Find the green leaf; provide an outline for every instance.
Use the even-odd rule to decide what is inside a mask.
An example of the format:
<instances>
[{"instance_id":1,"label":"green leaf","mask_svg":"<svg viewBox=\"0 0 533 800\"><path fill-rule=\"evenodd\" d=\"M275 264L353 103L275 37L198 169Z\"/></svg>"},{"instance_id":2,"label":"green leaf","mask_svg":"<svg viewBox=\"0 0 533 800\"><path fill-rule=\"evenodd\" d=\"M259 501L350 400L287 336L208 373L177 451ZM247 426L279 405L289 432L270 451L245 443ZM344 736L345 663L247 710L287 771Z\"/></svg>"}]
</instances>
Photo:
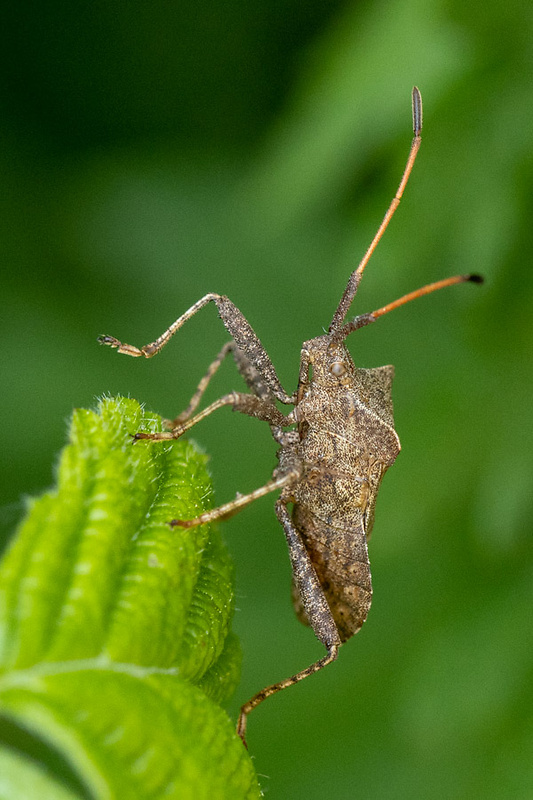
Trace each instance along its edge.
<instances>
[{"instance_id":1,"label":"green leaf","mask_svg":"<svg viewBox=\"0 0 533 800\"><path fill-rule=\"evenodd\" d=\"M80 794L64 786L38 764L16 752L7 749L0 752L0 798L27 798L34 797L40 800L75 800L80 797Z\"/></svg>"},{"instance_id":2,"label":"green leaf","mask_svg":"<svg viewBox=\"0 0 533 800\"><path fill-rule=\"evenodd\" d=\"M2 751L0 797L195 798L251 798L261 796L251 762L226 713L217 705L234 691L240 668L240 649L229 627L233 611L233 577L231 564L218 532L203 526L191 529L169 528L169 519L196 517L212 494L205 459L189 441L131 444L130 434L140 430L160 430L161 418L144 413L136 401L121 398L102 400L97 411L77 410L73 416L69 443L59 459L57 488L33 502L0 568L0 712L7 723L0 731L3 743L13 748ZM30 732L30 740L46 745L38 759L17 749L6 729ZM72 776L61 764L69 765L79 788L71 796Z\"/></svg>"}]
</instances>

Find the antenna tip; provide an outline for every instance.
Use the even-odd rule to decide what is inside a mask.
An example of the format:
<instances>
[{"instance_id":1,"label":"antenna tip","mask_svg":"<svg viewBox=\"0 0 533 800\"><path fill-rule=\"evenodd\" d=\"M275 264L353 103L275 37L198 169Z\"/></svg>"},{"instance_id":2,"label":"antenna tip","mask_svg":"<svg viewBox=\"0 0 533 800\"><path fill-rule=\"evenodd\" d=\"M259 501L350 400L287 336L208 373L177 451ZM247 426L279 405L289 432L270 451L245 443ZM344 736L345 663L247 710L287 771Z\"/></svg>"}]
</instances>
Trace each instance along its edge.
<instances>
[{"instance_id":1,"label":"antenna tip","mask_svg":"<svg viewBox=\"0 0 533 800\"><path fill-rule=\"evenodd\" d=\"M414 86L412 92L412 103L413 125L413 129L415 136L420 136L422 128L423 117L422 98L418 87Z\"/></svg>"},{"instance_id":2,"label":"antenna tip","mask_svg":"<svg viewBox=\"0 0 533 800\"><path fill-rule=\"evenodd\" d=\"M479 274L469 274L464 277L464 280L478 284L482 284L485 280L483 276Z\"/></svg>"},{"instance_id":3,"label":"antenna tip","mask_svg":"<svg viewBox=\"0 0 533 800\"><path fill-rule=\"evenodd\" d=\"M113 337L106 335L101 335L97 337L97 342L102 345L108 345L112 347L117 347L119 344L118 340Z\"/></svg>"}]
</instances>

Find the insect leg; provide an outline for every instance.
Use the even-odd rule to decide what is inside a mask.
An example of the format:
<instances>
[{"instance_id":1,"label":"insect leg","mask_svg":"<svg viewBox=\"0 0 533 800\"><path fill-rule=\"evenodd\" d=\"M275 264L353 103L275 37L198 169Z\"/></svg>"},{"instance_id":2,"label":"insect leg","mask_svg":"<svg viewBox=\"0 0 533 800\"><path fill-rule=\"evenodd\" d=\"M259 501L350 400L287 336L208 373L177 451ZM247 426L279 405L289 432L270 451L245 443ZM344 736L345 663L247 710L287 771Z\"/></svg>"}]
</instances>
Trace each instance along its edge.
<instances>
[{"instance_id":1,"label":"insect leg","mask_svg":"<svg viewBox=\"0 0 533 800\"><path fill-rule=\"evenodd\" d=\"M276 514L283 527L288 546L294 580L303 603L308 620L318 639L329 649L331 645L339 645L341 641L334 619L316 572L304 543L287 510L286 505L288 501L282 497L275 505Z\"/></svg>"},{"instance_id":2,"label":"insect leg","mask_svg":"<svg viewBox=\"0 0 533 800\"><path fill-rule=\"evenodd\" d=\"M233 350L234 361L239 372L253 394L262 399L275 403L276 397L268 383L258 370L254 366L246 354L236 346Z\"/></svg>"},{"instance_id":3,"label":"insect leg","mask_svg":"<svg viewBox=\"0 0 533 800\"><path fill-rule=\"evenodd\" d=\"M288 544L294 579L300 593L309 620L318 639L325 645L327 652L323 657L294 675L269 686L260 691L242 706L237 726L237 732L245 744L247 717L251 711L268 697L300 681L323 668L337 658L341 640L330 609L314 568L304 544L287 511L286 500L280 499L276 504L276 513L284 529Z\"/></svg>"},{"instance_id":4,"label":"insect leg","mask_svg":"<svg viewBox=\"0 0 533 800\"><path fill-rule=\"evenodd\" d=\"M206 512L195 518L190 520L172 520L171 525L188 528L203 524L209 523L216 520L229 518L257 499L269 493L277 490L298 479L298 472L288 472L273 478L268 483L248 494L244 495L238 494L235 499L219 507Z\"/></svg>"},{"instance_id":5,"label":"insect leg","mask_svg":"<svg viewBox=\"0 0 533 800\"><path fill-rule=\"evenodd\" d=\"M291 686L323 668L336 659L338 654L339 645L331 645L328 649L328 653L322 658L305 669L286 679L266 687L255 695L246 703L241 708L236 730L246 747L246 734L247 720L249 713L268 697L282 690Z\"/></svg>"},{"instance_id":6,"label":"insect leg","mask_svg":"<svg viewBox=\"0 0 533 800\"><path fill-rule=\"evenodd\" d=\"M187 407L176 417L172 420L164 420L165 427L172 429L177 428L181 423L189 419L196 410L207 387L211 379L217 371L227 354L234 349L234 342L230 341L225 344L209 367L206 373L200 381Z\"/></svg>"},{"instance_id":7,"label":"insect leg","mask_svg":"<svg viewBox=\"0 0 533 800\"><path fill-rule=\"evenodd\" d=\"M232 337L238 349L244 353L253 367L260 375L276 398L283 403L290 404L294 401L283 389L271 360L253 329L240 310L225 296L214 293L209 293L199 300L183 314L157 339L141 348L123 343L114 337L105 335L98 338L99 343L112 347L121 353L136 357L142 356L150 358L157 354L168 342L171 338L190 318L211 301L215 302L220 316L226 328Z\"/></svg>"},{"instance_id":8,"label":"insect leg","mask_svg":"<svg viewBox=\"0 0 533 800\"><path fill-rule=\"evenodd\" d=\"M139 432L134 435L134 440L150 440L154 441L169 440L180 438L184 433L218 409L225 406L232 406L233 410L267 422L272 425L280 427L287 424L285 416L271 403L248 393L231 392L218 399L195 416L184 421L170 431L150 433Z\"/></svg>"},{"instance_id":9,"label":"insect leg","mask_svg":"<svg viewBox=\"0 0 533 800\"><path fill-rule=\"evenodd\" d=\"M196 390L187 407L173 420L164 420L165 427L173 429L190 418L197 408L206 389L211 379L217 371L225 357L232 351L235 363L239 372L253 393L261 399L274 403L276 398L273 393L243 352L238 349L233 340L224 345L200 381Z\"/></svg>"}]
</instances>

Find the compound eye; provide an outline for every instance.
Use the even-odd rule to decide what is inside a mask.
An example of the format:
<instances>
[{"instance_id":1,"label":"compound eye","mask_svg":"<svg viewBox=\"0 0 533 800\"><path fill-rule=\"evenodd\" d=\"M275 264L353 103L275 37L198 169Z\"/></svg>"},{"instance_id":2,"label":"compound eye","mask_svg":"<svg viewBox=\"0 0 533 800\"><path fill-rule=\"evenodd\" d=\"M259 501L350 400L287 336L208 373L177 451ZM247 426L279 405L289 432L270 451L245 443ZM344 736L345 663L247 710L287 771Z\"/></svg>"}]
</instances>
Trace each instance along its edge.
<instances>
[{"instance_id":1,"label":"compound eye","mask_svg":"<svg viewBox=\"0 0 533 800\"><path fill-rule=\"evenodd\" d=\"M346 371L345 363L341 361L334 361L330 366L330 373L336 377L340 377L344 375Z\"/></svg>"}]
</instances>

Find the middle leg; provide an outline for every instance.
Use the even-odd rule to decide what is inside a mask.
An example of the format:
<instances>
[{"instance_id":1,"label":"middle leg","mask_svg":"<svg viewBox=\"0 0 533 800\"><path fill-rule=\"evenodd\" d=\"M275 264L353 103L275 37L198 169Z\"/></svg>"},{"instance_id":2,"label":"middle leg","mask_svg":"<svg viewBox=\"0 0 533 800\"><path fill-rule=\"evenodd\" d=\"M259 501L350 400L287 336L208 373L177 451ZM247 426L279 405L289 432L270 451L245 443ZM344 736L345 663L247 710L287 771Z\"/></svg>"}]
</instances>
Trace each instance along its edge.
<instances>
[{"instance_id":1,"label":"middle leg","mask_svg":"<svg viewBox=\"0 0 533 800\"><path fill-rule=\"evenodd\" d=\"M209 367L206 373L200 381L187 407L178 415L173 420L167 419L163 420L165 427L172 429L177 428L183 422L189 419L196 410L207 387L212 378L215 374L228 353L232 352L234 348L234 341L226 342Z\"/></svg>"},{"instance_id":2,"label":"middle leg","mask_svg":"<svg viewBox=\"0 0 533 800\"><path fill-rule=\"evenodd\" d=\"M269 493L280 489L297 480L299 476L297 471L284 473L280 475L275 474L273 478L263 486L246 495L237 494L235 499L219 507L203 513L197 517L190 520L180 520L176 519L171 521L171 526L175 526L187 528L194 527L198 525L205 524L221 519L227 519L232 516L257 499Z\"/></svg>"}]
</instances>

